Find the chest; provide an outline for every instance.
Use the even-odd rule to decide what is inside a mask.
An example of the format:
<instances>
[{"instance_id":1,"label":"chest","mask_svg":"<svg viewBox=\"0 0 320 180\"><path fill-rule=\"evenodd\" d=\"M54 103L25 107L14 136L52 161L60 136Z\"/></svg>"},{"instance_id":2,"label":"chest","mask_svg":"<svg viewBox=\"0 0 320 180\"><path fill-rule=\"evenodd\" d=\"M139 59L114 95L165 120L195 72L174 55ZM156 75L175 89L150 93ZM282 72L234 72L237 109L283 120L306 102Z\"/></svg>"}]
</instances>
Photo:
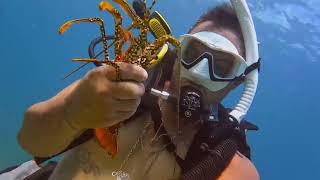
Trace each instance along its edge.
<instances>
[{"instance_id":1,"label":"chest","mask_svg":"<svg viewBox=\"0 0 320 180\"><path fill-rule=\"evenodd\" d=\"M119 130L118 139L117 138L119 151L116 157L112 158L101 148L97 142L93 139L67 153L60 162L51 179L63 179L88 180L92 179L97 180L123 180L118 176L114 173L121 171L128 175L130 180L136 180L147 179L157 180L178 179L180 172L179 166L177 164L173 155L167 151L163 143L154 139L155 131L152 123L146 128L146 122L150 122L150 118L147 114L138 119L122 126Z\"/></svg>"},{"instance_id":2,"label":"chest","mask_svg":"<svg viewBox=\"0 0 320 180\"><path fill-rule=\"evenodd\" d=\"M147 179L158 180L177 179L180 173L180 169L178 165L175 160L175 156L166 150L167 144L163 143L161 139L157 138L160 134L156 135L153 123L149 124L143 122L143 125L139 125L138 124L139 128L132 128L133 126L128 125L123 127L119 132L119 147L125 150L120 153L123 158L118 170L125 172L129 177L129 179ZM126 144L127 140L122 139L132 135L131 145ZM134 129L138 129L138 131L129 133Z\"/></svg>"}]
</instances>

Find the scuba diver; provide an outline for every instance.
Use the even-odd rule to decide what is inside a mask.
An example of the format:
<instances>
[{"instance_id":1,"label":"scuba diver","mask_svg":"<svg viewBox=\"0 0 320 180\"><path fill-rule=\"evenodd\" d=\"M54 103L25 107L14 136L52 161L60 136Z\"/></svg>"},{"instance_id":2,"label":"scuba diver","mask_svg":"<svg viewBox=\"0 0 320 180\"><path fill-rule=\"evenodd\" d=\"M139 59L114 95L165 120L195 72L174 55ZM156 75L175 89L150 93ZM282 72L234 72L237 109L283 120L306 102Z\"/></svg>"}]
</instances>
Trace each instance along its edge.
<instances>
[{"instance_id":1,"label":"scuba diver","mask_svg":"<svg viewBox=\"0 0 320 180\"><path fill-rule=\"evenodd\" d=\"M234 89L247 80L247 76L257 73L259 66L258 57L255 63L249 64L244 57L254 57L254 53L247 49L246 35L243 31L238 19L236 5L222 4L203 14L197 22L180 40L182 46L180 54L176 54L169 50L154 76L139 66L120 62L121 81L115 81L116 73L113 67L106 65L100 66L91 70L83 77L64 89L55 96L45 101L33 105L26 111L23 123L18 135L18 140L23 149L36 157L51 157L64 152L62 159L50 171L36 172L26 178L30 180L47 178L51 180L74 179L116 179L120 180L131 179L182 179L255 180L259 179L258 173L250 158L250 149L246 141L246 130L257 130L257 127L242 119L249 107L230 109L224 108L220 102ZM114 157L104 151L94 137L83 135L90 129L112 126L116 124L120 124L117 137L118 143L118 152ZM151 78L156 79L157 83L149 84L143 84ZM74 140L85 139L73 146ZM34 158L37 163L44 162L39 158Z\"/></svg>"}]
</instances>

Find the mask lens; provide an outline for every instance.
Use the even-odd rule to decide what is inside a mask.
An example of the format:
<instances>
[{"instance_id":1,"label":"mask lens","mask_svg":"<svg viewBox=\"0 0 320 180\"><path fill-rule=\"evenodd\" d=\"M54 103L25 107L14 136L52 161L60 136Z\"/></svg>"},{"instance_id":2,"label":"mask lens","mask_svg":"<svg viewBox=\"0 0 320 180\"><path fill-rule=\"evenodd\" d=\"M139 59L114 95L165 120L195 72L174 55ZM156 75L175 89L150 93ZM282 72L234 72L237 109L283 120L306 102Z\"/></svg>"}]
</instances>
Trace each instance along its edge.
<instances>
[{"instance_id":1,"label":"mask lens","mask_svg":"<svg viewBox=\"0 0 320 180\"><path fill-rule=\"evenodd\" d=\"M184 41L182 41L182 59L183 63L187 64L191 64L196 61L205 53L206 53L210 54L213 58L213 63L212 61L213 69L213 75L217 78L221 78L226 79L235 77L235 69L237 65L237 61L235 57L231 54L217 50L215 50L211 48L199 40L190 38Z\"/></svg>"},{"instance_id":2,"label":"mask lens","mask_svg":"<svg viewBox=\"0 0 320 180\"><path fill-rule=\"evenodd\" d=\"M221 78L233 78L235 71L234 73L234 69L236 65L236 61L234 56L230 54L224 52L216 51L212 51L213 59L213 63L214 75Z\"/></svg>"},{"instance_id":3,"label":"mask lens","mask_svg":"<svg viewBox=\"0 0 320 180\"><path fill-rule=\"evenodd\" d=\"M182 58L185 64L190 64L196 60L199 56L203 54L203 47L204 45L199 41L195 39L192 39L187 42L182 42L184 48L182 50Z\"/></svg>"}]
</instances>

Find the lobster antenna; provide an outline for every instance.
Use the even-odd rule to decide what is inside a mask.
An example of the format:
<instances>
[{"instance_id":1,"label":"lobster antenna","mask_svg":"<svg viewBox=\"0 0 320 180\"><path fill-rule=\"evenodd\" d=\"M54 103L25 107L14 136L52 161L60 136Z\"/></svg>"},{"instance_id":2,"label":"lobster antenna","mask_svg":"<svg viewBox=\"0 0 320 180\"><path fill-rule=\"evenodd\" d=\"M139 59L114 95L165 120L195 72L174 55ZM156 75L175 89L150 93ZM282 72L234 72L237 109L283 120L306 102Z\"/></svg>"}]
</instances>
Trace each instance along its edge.
<instances>
[{"instance_id":1,"label":"lobster antenna","mask_svg":"<svg viewBox=\"0 0 320 180\"><path fill-rule=\"evenodd\" d=\"M91 62L86 62L86 63L80 66L65 76L60 80L64 80L70 76L84 67L90 63Z\"/></svg>"},{"instance_id":2,"label":"lobster antenna","mask_svg":"<svg viewBox=\"0 0 320 180\"><path fill-rule=\"evenodd\" d=\"M83 68L91 62L86 62L86 63L78 67L74 70L62 78L62 80L64 80L73 74L77 72ZM101 51L93 57L94 59L101 55L102 53L103 55L103 50ZM107 49L108 49L112 46L114 45L115 41L115 40L111 42L112 43L108 45Z\"/></svg>"}]
</instances>

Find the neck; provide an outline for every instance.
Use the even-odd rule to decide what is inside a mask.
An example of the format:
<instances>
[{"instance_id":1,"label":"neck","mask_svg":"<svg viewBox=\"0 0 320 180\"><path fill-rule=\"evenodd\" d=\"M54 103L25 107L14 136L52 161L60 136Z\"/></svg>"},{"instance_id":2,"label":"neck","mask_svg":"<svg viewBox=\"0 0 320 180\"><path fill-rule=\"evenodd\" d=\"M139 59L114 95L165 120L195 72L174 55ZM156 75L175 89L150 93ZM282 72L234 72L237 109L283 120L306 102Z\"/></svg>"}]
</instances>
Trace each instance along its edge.
<instances>
[{"instance_id":1,"label":"neck","mask_svg":"<svg viewBox=\"0 0 320 180\"><path fill-rule=\"evenodd\" d=\"M178 156L183 159L186 157L188 150L191 145L193 141L195 136L199 130L201 126L201 125L200 121L194 122L183 120L178 121L177 112L170 111L173 109L170 104L171 103L165 102L161 102L160 105L161 110L163 117L163 125L166 130L168 134L171 138L173 143L176 147L176 152ZM208 107L212 109L215 111L218 106L218 104L213 105L215 106L213 106ZM217 114L213 113L215 117Z\"/></svg>"}]
</instances>

